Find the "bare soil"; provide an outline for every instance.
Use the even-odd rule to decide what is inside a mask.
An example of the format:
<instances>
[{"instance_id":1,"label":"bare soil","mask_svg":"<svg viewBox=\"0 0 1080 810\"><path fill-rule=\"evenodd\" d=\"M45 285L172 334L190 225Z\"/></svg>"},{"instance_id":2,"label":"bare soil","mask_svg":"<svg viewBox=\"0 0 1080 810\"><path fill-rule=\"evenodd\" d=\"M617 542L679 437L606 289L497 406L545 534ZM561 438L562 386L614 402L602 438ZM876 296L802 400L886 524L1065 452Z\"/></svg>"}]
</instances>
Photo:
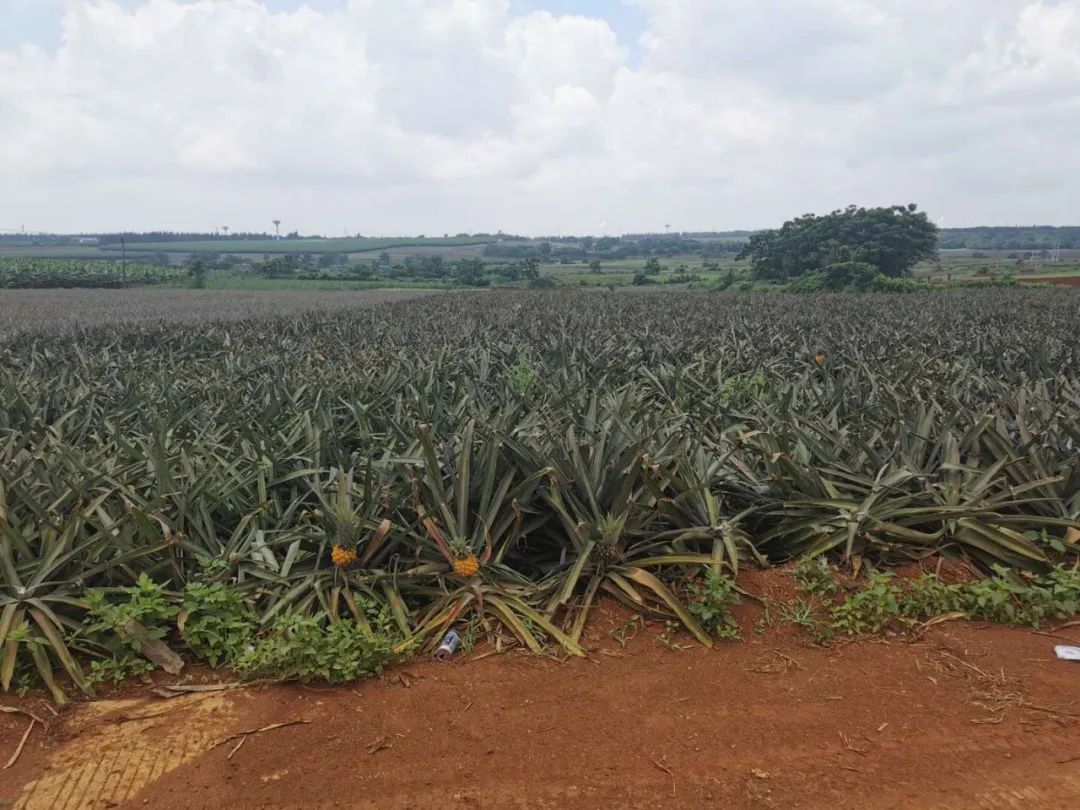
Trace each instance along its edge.
<instances>
[{"instance_id":1,"label":"bare soil","mask_svg":"<svg viewBox=\"0 0 1080 810\"><path fill-rule=\"evenodd\" d=\"M1028 283L1047 284L1055 286L1080 287L1080 275L1074 275L1070 276L1041 276L1028 279L1019 279Z\"/></svg>"},{"instance_id":2,"label":"bare soil","mask_svg":"<svg viewBox=\"0 0 1080 810\"><path fill-rule=\"evenodd\" d=\"M1080 664L1055 659L1052 646L1067 640L1016 629L942 621L920 635L817 646L789 624L762 625L758 607L741 608L744 641L703 648L684 635L665 641L658 622L633 630L622 607L601 604L588 632L590 659L559 660L515 652L462 654L446 665L420 659L374 680L346 687L260 686L163 699L141 684L111 699L79 704L54 716L40 699L8 700L49 723L34 728L16 765L0 772L0 807L33 808L442 808L1073 808L1080 807ZM22 715L0 714L0 765L7 761L30 721ZM740 583L775 602L790 595L790 579L748 573ZM280 723L297 723L228 739L232 735ZM1080 641L1080 626L1059 631ZM189 676L195 680L218 677L204 671Z\"/></svg>"}]
</instances>

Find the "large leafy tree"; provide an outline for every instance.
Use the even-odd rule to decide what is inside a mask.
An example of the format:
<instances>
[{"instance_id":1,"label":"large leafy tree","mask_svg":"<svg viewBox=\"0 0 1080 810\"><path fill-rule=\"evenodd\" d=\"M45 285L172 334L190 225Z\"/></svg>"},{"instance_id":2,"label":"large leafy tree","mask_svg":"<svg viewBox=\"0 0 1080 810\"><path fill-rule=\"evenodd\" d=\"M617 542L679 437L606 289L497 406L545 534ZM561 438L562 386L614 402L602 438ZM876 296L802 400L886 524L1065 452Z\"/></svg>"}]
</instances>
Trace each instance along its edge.
<instances>
[{"instance_id":1,"label":"large leafy tree","mask_svg":"<svg viewBox=\"0 0 1080 810\"><path fill-rule=\"evenodd\" d=\"M850 207L821 216L808 214L787 222L779 229L767 230L753 234L738 257L750 259L755 275L765 280L784 281L842 262L855 261L873 265L886 276L897 277L904 275L920 260L931 258L936 254L938 228L915 204L876 208Z\"/></svg>"}]
</instances>

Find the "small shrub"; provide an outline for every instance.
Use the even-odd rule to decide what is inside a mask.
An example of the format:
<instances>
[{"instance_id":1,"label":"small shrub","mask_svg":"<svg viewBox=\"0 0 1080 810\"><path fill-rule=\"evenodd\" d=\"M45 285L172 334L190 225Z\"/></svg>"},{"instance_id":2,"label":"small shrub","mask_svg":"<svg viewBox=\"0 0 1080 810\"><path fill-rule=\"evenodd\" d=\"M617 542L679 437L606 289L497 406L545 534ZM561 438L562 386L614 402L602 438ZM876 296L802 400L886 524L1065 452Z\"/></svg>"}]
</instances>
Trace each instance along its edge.
<instances>
[{"instance_id":1,"label":"small shrub","mask_svg":"<svg viewBox=\"0 0 1080 810\"><path fill-rule=\"evenodd\" d=\"M98 589L87 590L88 620L84 628L85 635L105 652L106 657L91 662L87 681L90 686L108 683L116 686L129 677L139 676L152 671L153 665L143 657L141 638L126 631L126 627L133 621L145 628L147 637L153 640L165 638L178 611L169 601L163 585L154 582L143 572L134 586L117 589L117 593L128 596L126 601L112 602L107 591Z\"/></svg>"},{"instance_id":2,"label":"small shrub","mask_svg":"<svg viewBox=\"0 0 1080 810\"><path fill-rule=\"evenodd\" d=\"M730 610L740 601L733 579L712 569L707 569L703 583L692 583L687 587L691 597L687 607L691 614L705 630L719 638L733 640L740 638L739 627Z\"/></svg>"},{"instance_id":3,"label":"small shrub","mask_svg":"<svg viewBox=\"0 0 1080 810\"><path fill-rule=\"evenodd\" d=\"M795 569L794 575L801 588L808 594L824 601L832 600L840 589L835 569L824 556L803 558Z\"/></svg>"},{"instance_id":4,"label":"small shrub","mask_svg":"<svg viewBox=\"0 0 1080 810\"><path fill-rule=\"evenodd\" d=\"M907 618L914 620L925 620L948 613L966 610L965 586L961 584L946 584L933 574L924 574L909 582L901 603L901 613Z\"/></svg>"},{"instance_id":5,"label":"small shrub","mask_svg":"<svg viewBox=\"0 0 1080 810\"><path fill-rule=\"evenodd\" d=\"M141 676L153 671L153 664L144 658L129 651L125 651L108 658L95 660L91 662L87 680L90 685L95 687L106 683L118 688L128 678Z\"/></svg>"},{"instance_id":6,"label":"small shrub","mask_svg":"<svg viewBox=\"0 0 1080 810\"><path fill-rule=\"evenodd\" d=\"M1080 572L1060 565L1047 574L1025 583L1003 566L995 566L995 576L967 584L965 595L965 610L972 617L1002 623L1027 625L1038 629L1046 620L1068 618L1080 611Z\"/></svg>"},{"instance_id":7,"label":"small shrub","mask_svg":"<svg viewBox=\"0 0 1080 810\"><path fill-rule=\"evenodd\" d=\"M816 600L800 598L791 603L785 603L781 605L780 612L782 619L806 630L817 644L827 643L834 636L834 629L819 617L821 609Z\"/></svg>"},{"instance_id":8,"label":"small shrub","mask_svg":"<svg viewBox=\"0 0 1080 810\"><path fill-rule=\"evenodd\" d=\"M832 608L832 625L835 630L851 635L882 632L893 620L902 615L900 606L901 592L893 575L886 572L875 571L870 574L865 588L850 596L844 602Z\"/></svg>"},{"instance_id":9,"label":"small shrub","mask_svg":"<svg viewBox=\"0 0 1080 810\"><path fill-rule=\"evenodd\" d=\"M528 397L536 387L536 369L527 359L519 359L509 367L507 378L509 386L520 397Z\"/></svg>"},{"instance_id":10,"label":"small shrub","mask_svg":"<svg viewBox=\"0 0 1080 810\"><path fill-rule=\"evenodd\" d=\"M126 601L116 602L110 601L109 592L101 589L90 589L85 593L89 611L85 632L116 657L125 652L142 653L140 640L121 631L131 620L145 627L149 639L163 639L168 635L171 623L178 613L178 608L170 603L163 585L154 582L147 574L142 573L134 586L116 589L119 594L128 596Z\"/></svg>"},{"instance_id":11,"label":"small shrub","mask_svg":"<svg viewBox=\"0 0 1080 810\"><path fill-rule=\"evenodd\" d=\"M997 565L993 576L965 583L946 584L932 574L925 574L906 583L887 572L872 572L863 588L830 609L830 626L832 630L850 635L881 632L891 625L909 625L949 613L963 613L973 619L1038 628L1048 620L1069 618L1080 612L1080 571L1060 565L1048 573L1025 580L1004 567ZM805 563L800 568L804 590L830 595L835 592L820 579L814 568ZM790 607L783 617L796 624L812 629L808 611Z\"/></svg>"},{"instance_id":12,"label":"small shrub","mask_svg":"<svg viewBox=\"0 0 1080 810\"><path fill-rule=\"evenodd\" d=\"M747 376L733 376L725 378L721 389L723 401L730 406L737 406L749 404L753 400L762 396L766 389L767 381L764 375L756 374Z\"/></svg>"},{"instance_id":13,"label":"small shrub","mask_svg":"<svg viewBox=\"0 0 1080 810\"><path fill-rule=\"evenodd\" d=\"M721 291L731 288L736 283L736 275L733 269L729 268L723 276L716 280L714 289Z\"/></svg>"},{"instance_id":14,"label":"small shrub","mask_svg":"<svg viewBox=\"0 0 1080 810\"><path fill-rule=\"evenodd\" d=\"M219 582L214 583L190 582L185 589L182 608L178 617L178 626L185 641L194 654L215 668L224 663L238 659L253 641L257 626L254 616L241 591L235 587Z\"/></svg>"},{"instance_id":15,"label":"small shrub","mask_svg":"<svg viewBox=\"0 0 1080 810\"><path fill-rule=\"evenodd\" d=\"M377 675L394 659L393 639L385 630L378 629L368 632L351 620L334 621L325 613L308 616L286 612L277 618L266 635L256 640L252 647L236 659L235 668L240 675L248 679L265 679L307 682L318 679L333 683L341 683Z\"/></svg>"}]
</instances>

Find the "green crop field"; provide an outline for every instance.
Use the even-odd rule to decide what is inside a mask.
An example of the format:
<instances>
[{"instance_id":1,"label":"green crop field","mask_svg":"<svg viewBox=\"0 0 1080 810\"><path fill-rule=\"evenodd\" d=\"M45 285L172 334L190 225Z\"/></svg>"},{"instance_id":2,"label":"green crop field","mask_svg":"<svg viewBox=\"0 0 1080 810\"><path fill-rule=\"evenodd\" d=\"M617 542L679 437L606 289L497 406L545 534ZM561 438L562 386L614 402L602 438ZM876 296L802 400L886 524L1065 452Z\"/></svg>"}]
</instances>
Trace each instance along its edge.
<instances>
[{"instance_id":1,"label":"green crop field","mask_svg":"<svg viewBox=\"0 0 1080 810\"><path fill-rule=\"evenodd\" d=\"M0 677L4 689L44 684L56 698L147 670L131 621L181 654L252 678L345 680L366 675L438 640L448 627L530 650L584 655L582 633L593 604L606 595L707 645L738 634L729 611L741 571L794 559L869 575L877 593L895 594L885 569L942 554L990 577L976 589L924 580L892 608L897 622L917 622L945 612L1035 625L1077 611L1080 601L1080 293L1063 290L1000 290L824 296L491 291L408 298L406 293L252 293L202 290L78 291L0 292ZM884 626L851 599L831 612L835 632L863 632Z\"/></svg>"},{"instance_id":2,"label":"green crop field","mask_svg":"<svg viewBox=\"0 0 1080 810\"><path fill-rule=\"evenodd\" d=\"M102 261L86 261L34 258L0 258L0 288L119 288L160 284L176 282L188 276L182 268L172 268L134 262Z\"/></svg>"}]
</instances>

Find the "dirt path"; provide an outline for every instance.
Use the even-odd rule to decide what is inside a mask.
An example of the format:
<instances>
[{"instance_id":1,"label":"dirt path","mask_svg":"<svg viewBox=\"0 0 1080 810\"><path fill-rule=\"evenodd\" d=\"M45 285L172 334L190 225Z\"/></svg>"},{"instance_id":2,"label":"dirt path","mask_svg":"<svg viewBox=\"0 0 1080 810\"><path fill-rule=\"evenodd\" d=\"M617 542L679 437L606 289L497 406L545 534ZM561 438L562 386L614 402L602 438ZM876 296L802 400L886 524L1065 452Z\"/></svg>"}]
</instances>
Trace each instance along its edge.
<instances>
[{"instance_id":1,"label":"dirt path","mask_svg":"<svg viewBox=\"0 0 1080 810\"><path fill-rule=\"evenodd\" d=\"M1080 666L1053 658L1054 639L1017 630L955 623L934 627L920 641L896 640L817 648L788 628L757 634L748 619L743 643L670 650L655 639L661 628L651 625L622 647L610 632L626 620L616 609L606 606L591 631L592 660L557 661L514 653L444 664L422 661L353 688L263 687L164 700L141 691L122 699L81 705L32 735L16 766L0 773L0 806L22 810L119 807L186 808L694 808L1080 808ZM27 725L25 718L0 714L0 759L6 760ZM298 720L308 723L270 730L213 748L212 744L236 732Z\"/></svg>"}]
</instances>

